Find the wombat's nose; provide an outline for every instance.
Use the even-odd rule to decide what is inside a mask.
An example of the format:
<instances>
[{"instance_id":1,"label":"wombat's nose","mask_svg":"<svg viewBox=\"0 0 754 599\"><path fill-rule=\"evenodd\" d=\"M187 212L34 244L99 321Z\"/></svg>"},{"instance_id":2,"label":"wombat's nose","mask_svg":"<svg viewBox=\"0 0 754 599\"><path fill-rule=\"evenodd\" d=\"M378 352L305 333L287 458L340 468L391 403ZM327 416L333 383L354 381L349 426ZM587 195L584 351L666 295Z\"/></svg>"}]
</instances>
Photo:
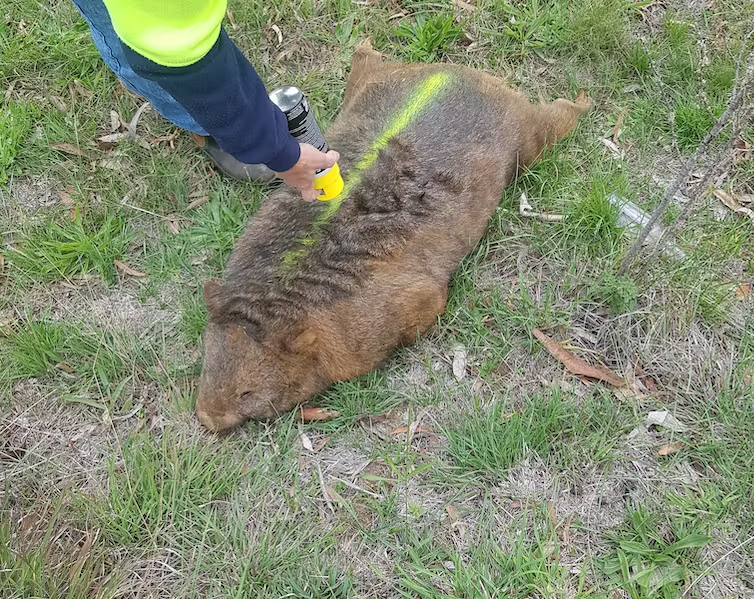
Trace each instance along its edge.
<instances>
[{"instance_id":1,"label":"wombat's nose","mask_svg":"<svg viewBox=\"0 0 754 599\"><path fill-rule=\"evenodd\" d=\"M243 419L239 416L231 414L219 414L203 409L198 403L195 412L200 423L209 430L213 432L219 432L237 426L242 423Z\"/></svg>"}]
</instances>

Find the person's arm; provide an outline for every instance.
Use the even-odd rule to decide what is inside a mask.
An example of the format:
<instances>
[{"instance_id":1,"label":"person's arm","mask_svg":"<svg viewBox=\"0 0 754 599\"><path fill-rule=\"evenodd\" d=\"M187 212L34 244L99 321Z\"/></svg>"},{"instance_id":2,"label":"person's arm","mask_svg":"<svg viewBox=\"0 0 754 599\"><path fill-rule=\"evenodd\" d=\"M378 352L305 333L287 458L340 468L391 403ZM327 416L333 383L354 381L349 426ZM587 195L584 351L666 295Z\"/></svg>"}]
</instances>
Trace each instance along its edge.
<instances>
[{"instance_id":1,"label":"person's arm","mask_svg":"<svg viewBox=\"0 0 754 599\"><path fill-rule=\"evenodd\" d=\"M223 30L221 24L226 8L226 0L104 0L130 65L138 75L156 82L176 100L215 140L221 149L247 164L264 164L279 174L289 170L300 160L301 147L289 133L285 116L270 100L263 83L252 66Z\"/></svg>"}]
</instances>

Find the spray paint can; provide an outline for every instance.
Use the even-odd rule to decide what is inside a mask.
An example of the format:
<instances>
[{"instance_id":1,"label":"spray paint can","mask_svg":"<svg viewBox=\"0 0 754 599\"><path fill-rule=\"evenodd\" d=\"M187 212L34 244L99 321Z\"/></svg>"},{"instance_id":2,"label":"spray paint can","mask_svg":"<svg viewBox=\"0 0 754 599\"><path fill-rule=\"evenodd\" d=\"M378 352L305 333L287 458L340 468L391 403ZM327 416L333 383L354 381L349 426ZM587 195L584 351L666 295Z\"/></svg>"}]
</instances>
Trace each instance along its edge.
<instances>
[{"instance_id":1,"label":"spray paint can","mask_svg":"<svg viewBox=\"0 0 754 599\"><path fill-rule=\"evenodd\" d=\"M282 86L269 93L269 98L286 116L290 134L300 143L310 144L319 150L326 153L330 149L318 125L302 91L294 86ZM342 190L344 185L337 162L333 167L318 170L315 175L314 188L323 191L317 199L327 201L337 196Z\"/></svg>"}]
</instances>

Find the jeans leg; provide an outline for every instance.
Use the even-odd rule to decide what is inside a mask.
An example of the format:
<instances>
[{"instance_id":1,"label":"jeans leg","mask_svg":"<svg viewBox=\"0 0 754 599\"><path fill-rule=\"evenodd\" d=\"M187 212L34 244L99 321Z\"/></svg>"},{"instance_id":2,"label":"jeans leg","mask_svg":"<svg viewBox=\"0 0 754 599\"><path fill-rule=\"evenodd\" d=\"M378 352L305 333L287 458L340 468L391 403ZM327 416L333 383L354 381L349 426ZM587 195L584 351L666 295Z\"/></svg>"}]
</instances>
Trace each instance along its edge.
<instances>
[{"instance_id":1,"label":"jeans leg","mask_svg":"<svg viewBox=\"0 0 754 599\"><path fill-rule=\"evenodd\" d=\"M75 5L89 26L93 41L105 63L129 90L146 98L157 112L180 128L205 136L206 132L175 100L172 96L165 91L156 83L138 76L130 67L122 52L120 42L114 30L108 13L102 0L73 0Z\"/></svg>"}]
</instances>

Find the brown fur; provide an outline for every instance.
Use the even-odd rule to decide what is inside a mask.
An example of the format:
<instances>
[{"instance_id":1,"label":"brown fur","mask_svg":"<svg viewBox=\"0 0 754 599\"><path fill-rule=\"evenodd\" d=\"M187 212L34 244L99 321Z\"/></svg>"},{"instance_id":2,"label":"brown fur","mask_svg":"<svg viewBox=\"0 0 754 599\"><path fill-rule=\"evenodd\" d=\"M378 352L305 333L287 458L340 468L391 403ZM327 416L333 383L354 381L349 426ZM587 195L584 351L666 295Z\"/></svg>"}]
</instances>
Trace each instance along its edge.
<instances>
[{"instance_id":1,"label":"brown fur","mask_svg":"<svg viewBox=\"0 0 754 599\"><path fill-rule=\"evenodd\" d=\"M412 342L432 325L445 306L449 279L459 262L480 240L503 192L518 170L534 164L546 147L569 134L591 105L582 94L575 103L560 98L553 103L536 105L488 74L452 65L403 65L385 61L366 41L356 49L341 113L327 132L329 144L340 152L342 171L347 174L423 76L441 69L454 71L458 82L406 129L390 141L330 222L322 228L320 237L292 271L283 271L282 254L298 247L296 239L306 236L323 206L321 202L307 203L286 187L273 193L252 219L230 258L224 283L210 281L204 288L210 318L204 337L204 360L196 409L200 421L211 430L224 430L250 419L265 419L290 410L335 382L364 374L378 366L396 347Z\"/></svg>"}]
</instances>

